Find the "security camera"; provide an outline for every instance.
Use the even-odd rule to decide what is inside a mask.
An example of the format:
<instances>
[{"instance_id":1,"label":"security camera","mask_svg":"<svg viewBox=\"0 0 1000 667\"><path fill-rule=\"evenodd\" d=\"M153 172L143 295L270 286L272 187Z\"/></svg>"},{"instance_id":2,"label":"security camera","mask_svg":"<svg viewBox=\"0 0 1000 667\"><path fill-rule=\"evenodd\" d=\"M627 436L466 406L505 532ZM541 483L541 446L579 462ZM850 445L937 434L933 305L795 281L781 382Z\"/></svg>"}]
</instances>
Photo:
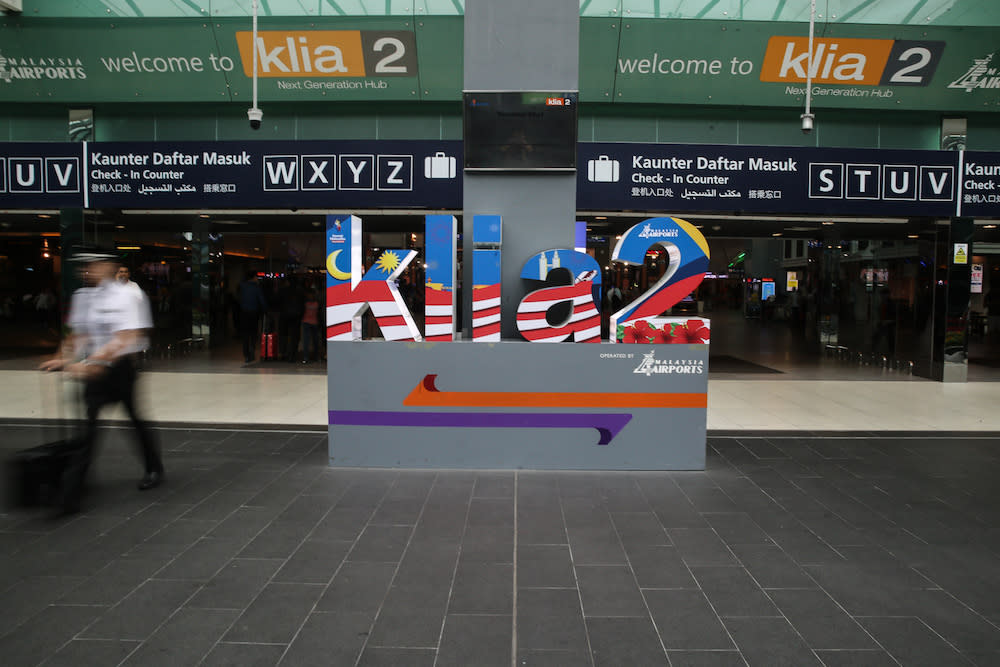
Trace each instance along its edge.
<instances>
[{"instance_id":1,"label":"security camera","mask_svg":"<svg viewBox=\"0 0 1000 667\"><path fill-rule=\"evenodd\" d=\"M805 113L800 115L801 121L801 129L804 134L809 134L813 130L814 124L814 114L809 113Z\"/></svg>"},{"instance_id":2,"label":"security camera","mask_svg":"<svg viewBox=\"0 0 1000 667\"><path fill-rule=\"evenodd\" d=\"M249 120L251 129L255 130L259 130L261 126L263 115L262 109L256 108L250 108L247 113Z\"/></svg>"}]
</instances>

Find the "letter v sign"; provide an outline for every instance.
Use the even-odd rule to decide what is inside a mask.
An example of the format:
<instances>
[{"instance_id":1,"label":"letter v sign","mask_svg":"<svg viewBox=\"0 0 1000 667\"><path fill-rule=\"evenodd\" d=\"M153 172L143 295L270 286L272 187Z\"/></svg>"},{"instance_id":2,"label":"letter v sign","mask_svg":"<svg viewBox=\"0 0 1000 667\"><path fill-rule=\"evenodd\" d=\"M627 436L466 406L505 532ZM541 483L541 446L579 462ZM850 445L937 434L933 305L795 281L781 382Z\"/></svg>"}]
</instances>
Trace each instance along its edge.
<instances>
[{"instance_id":1,"label":"letter v sign","mask_svg":"<svg viewBox=\"0 0 1000 667\"><path fill-rule=\"evenodd\" d=\"M950 166L920 166L920 190L919 197L921 201L951 201L953 197L954 183L954 168Z\"/></svg>"}]
</instances>

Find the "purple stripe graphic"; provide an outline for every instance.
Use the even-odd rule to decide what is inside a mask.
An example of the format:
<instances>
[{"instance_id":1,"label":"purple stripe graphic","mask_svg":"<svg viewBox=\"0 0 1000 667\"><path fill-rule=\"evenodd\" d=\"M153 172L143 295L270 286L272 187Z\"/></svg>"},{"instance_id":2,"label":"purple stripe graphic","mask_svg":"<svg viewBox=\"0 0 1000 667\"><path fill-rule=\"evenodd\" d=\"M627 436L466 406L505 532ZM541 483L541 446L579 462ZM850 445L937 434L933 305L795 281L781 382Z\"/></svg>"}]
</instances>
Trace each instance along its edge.
<instances>
[{"instance_id":1,"label":"purple stripe graphic","mask_svg":"<svg viewBox=\"0 0 1000 667\"><path fill-rule=\"evenodd\" d=\"M631 421L632 415L625 413L519 413L417 412L348 411L329 411L329 425L437 427L481 428L595 428L600 434L599 445L607 445Z\"/></svg>"}]
</instances>

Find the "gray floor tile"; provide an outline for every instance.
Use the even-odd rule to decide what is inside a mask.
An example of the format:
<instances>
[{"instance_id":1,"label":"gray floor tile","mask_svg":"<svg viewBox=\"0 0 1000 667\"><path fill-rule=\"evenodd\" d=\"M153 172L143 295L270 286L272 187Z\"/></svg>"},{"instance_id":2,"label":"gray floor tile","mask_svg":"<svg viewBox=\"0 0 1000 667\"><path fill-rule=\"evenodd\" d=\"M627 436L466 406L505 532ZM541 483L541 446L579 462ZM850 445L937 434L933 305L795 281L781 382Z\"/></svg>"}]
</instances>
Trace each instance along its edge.
<instances>
[{"instance_id":1,"label":"gray floor tile","mask_svg":"<svg viewBox=\"0 0 1000 667\"><path fill-rule=\"evenodd\" d=\"M668 664L667 656L648 616L644 618L629 619L625 618L587 618L586 623L595 667L630 665L639 665L648 666Z\"/></svg>"},{"instance_id":2,"label":"gray floor tile","mask_svg":"<svg viewBox=\"0 0 1000 667\"><path fill-rule=\"evenodd\" d=\"M380 611L369 639L369 646L382 647L437 648L446 611L443 603L433 607L423 606L408 600L408 604L390 607L385 605Z\"/></svg>"},{"instance_id":3,"label":"gray floor tile","mask_svg":"<svg viewBox=\"0 0 1000 667\"><path fill-rule=\"evenodd\" d=\"M640 512L615 512L611 513L612 522L621 542L627 550L631 548L643 546L658 546L671 545L670 540L655 514L651 511L642 511Z\"/></svg>"},{"instance_id":4,"label":"gray floor tile","mask_svg":"<svg viewBox=\"0 0 1000 667\"><path fill-rule=\"evenodd\" d=\"M919 618L938 634L961 651L1000 651L1000 630L995 623L990 622L943 591L933 590L921 590L907 593L906 598L911 613Z\"/></svg>"},{"instance_id":5,"label":"gray floor tile","mask_svg":"<svg viewBox=\"0 0 1000 667\"><path fill-rule=\"evenodd\" d=\"M677 552L676 548L671 546L633 546L628 548L629 563L641 588L698 588L698 585L691 574L690 570Z\"/></svg>"},{"instance_id":6,"label":"gray floor tile","mask_svg":"<svg viewBox=\"0 0 1000 667\"><path fill-rule=\"evenodd\" d=\"M592 659L589 653L584 650L571 651L540 649L518 649L517 662L518 666L533 667L583 667L592 665Z\"/></svg>"},{"instance_id":7,"label":"gray floor tile","mask_svg":"<svg viewBox=\"0 0 1000 667\"><path fill-rule=\"evenodd\" d=\"M157 666L172 667L178 665L198 664L211 650L239 614L237 610L199 609L183 608L170 618L125 661L123 665Z\"/></svg>"},{"instance_id":8,"label":"gray floor tile","mask_svg":"<svg viewBox=\"0 0 1000 667\"><path fill-rule=\"evenodd\" d=\"M371 518L371 523L378 525L415 525L421 513L423 506L423 498L416 499L410 498L400 498L396 499L386 498L380 504Z\"/></svg>"},{"instance_id":9,"label":"gray floor tile","mask_svg":"<svg viewBox=\"0 0 1000 667\"><path fill-rule=\"evenodd\" d=\"M522 545L563 544L567 543L566 529L562 514L557 500L538 506L519 504L517 525L518 543Z\"/></svg>"},{"instance_id":10,"label":"gray floor tile","mask_svg":"<svg viewBox=\"0 0 1000 667\"><path fill-rule=\"evenodd\" d=\"M413 527L407 526L375 525L369 524L365 529L347 556L348 560L354 562L398 562L401 558L407 543L413 531Z\"/></svg>"},{"instance_id":11,"label":"gray floor tile","mask_svg":"<svg viewBox=\"0 0 1000 667\"><path fill-rule=\"evenodd\" d=\"M705 518L727 546L742 545L773 545L772 541L760 527L746 512L727 512L725 513L706 513Z\"/></svg>"},{"instance_id":12,"label":"gray floor tile","mask_svg":"<svg viewBox=\"0 0 1000 667\"><path fill-rule=\"evenodd\" d=\"M518 593L517 608L518 649L538 649L568 651L578 651L587 645L586 631L579 596L577 589L520 589Z\"/></svg>"},{"instance_id":13,"label":"gray floor tile","mask_svg":"<svg viewBox=\"0 0 1000 667\"><path fill-rule=\"evenodd\" d=\"M450 614L511 614L513 610L513 568L511 564L475 563L460 563L456 571L448 609Z\"/></svg>"},{"instance_id":14,"label":"gray floor tile","mask_svg":"<svg viewBox=\"0 0 1000 667\"><path fill-rule=\"evenodd\" d=\"M295 522L280 522L275 520L254 537L237 555L242 558L288 558L309 534L311 530L311 525Z\"/></svg>"},{"instance_id":15,"label":"gray floor tile","mask_svg":"<svg viewBox=\"0 0 1000 667\"><path fill-rule=\"evenodd\" d=\"M248 543L273 520L277 512L273 509L257 507L244 507L237 509L211 531L208 536L224 539L231 539Z\"/></svg>"},{"instance_id":16,"label":"gray floor tile","mask_svg":"<svg viewBox=\"0 0 1000 667\"><path fill-rule=\"evenodd\" d=\"M105 608L101 607L52 605L47 607L20 625L15 630L0 637L0 653L5 664L14 665L34 665L39 663L58 649L104 612Z\"/></svg>"},{"instance_id":17,"label":"gray floor tile","mask_svg":"<svg viewBox=\"0 0 1000 667\"><path fill-rule=\"evenodd\" d=\"M685 563L691 566L725 566L738 564L732 553L711 528L668 528L667 532Z\"/></svg>"},{"instance_id":18,"label":"gray floor tile","mask_svg":"<svg viewBox=\"0 0 1000 667\"><path fill-rule=\"evenodd\" d=\"M508 667L512 662L512 636L513 630L512 617L508 615L493 616L449 614L446 618L436 665L440 667L463 667L474 664L478 667Z\"/></svg>"},{"instance_id":19,"label":"gray floor tile","mask_svg":"<svg viewBox=\"0 0 1000 667\"><path fill-rule=\"evenodd\" d=\"M323 586L303 584L270 583L264 587L257 597L233 624L223 639L228 642L289 643L305 618L313 608L323 591Z\"/></svg>"},{"instance_id":20,"label":"gray floor tile","mask_svg":"<svg viewBox=\"0 0 1000 667\"><path fill-rule=\"evenodd\" d=\"M662 642L667 649L696 650L735 650L735 646L726 629L703 593L695 590L645 590L643 593Z\"/></svg>"},{"instance_id":21,"label":"gray floor tile","mask_svg":"<svg viewBox=\"0 0 1000 667\"><path fill-rule=\"evenodd\" d=\"M234 643L219 643L204 660L201 665L205 667L272 667L278 663L286 648L284 644L256 644Z\"/></svg>"},{"instance_id":22,"label":"gray floor tile","mask_svg":"<svg viewBox=\"0 0 1000 667\"><path fill-rule=\"evenodd\" d=\"M880 649L872 650L816 650L817 655L826 667L898 667L899 663L886 652Z\"/></svg>"},{"instance_id":23,"label":"gray floor tile","mask_svg":"<svg viewBox=\"0 0 1000 667\"><path fill-rule=\"evenodd\" d=\"M274 578L278 582L327 584L340 566L351 546L352 542L340 541L334 542L306 539L299 547L277 573Z\"/></svg>"},{"instance_id":24,"label":"gray floor tile","mask_svg":"<svg viewBox=\"0 0 1000 667\"><path fill-rule=\"evenodd\" d=\"M20 580L3 592L3 614L0 618L0 636L9 632L22 623L65 595L69 591L83 584L88 580L83 577L30 576Z\"/></svg>"},{"instance_id":25,"label":"gray floor tile","mask_svg":"<svg viewBox=\"0 0 1000 667\"><path fill-rule=\"evenodd\" d=\"M417 649L369 647L362 654L359 662L357 663L358 667L434 667L437 654L436 649Z\"/></svg>"},{"instance_id":26,"label":"gray floor tile","mask_svg":"<svg viewBox=\"0 0 1000 667\"><path fill-rule=\"evenodd\" d=\"M237 541L206 537L197 541L153 576L158 579L187 579L199 581L203 581L211 578L233 558L242 549L242 545Z\"/></svg>"},{"instance_id":27,"label":"gray floor tile","mask_svg":"<svg viewBox=\"0 0 1000 667\"><path fill-rule=\"evenodd\" d=\"M758 584L764 589L777 588L818 588L816 582L778 546L743 544L730 546L738 559Z\"/></svg>"},{"instance_id":28,"label":"gray floor tile","mask_svg":"<svg viewBox=\"0 0 1000 667\"><path fill-rule=\"evenodd\" d=\"M72 640L65 644L43 664L47 667L78 667L86 665L118 665L141 644L137 641L103 640Z\"/></svg>"},{"instance_id":29,"label":"gray floor tile","mask_svg":"<svg viewBox=\"0 0 1000 667\"><path fill-rule=\"evenodd\" d=\"M515 472L490 472L488 473L480 473L476 475L475 485L473 493L475 498L512 498L514 494L514 486Z\"/></svg>"},{"instance_id":30,"label":"gray floor tile","mask_svg":"<svg viewBox=\"0 0 1000 667\"><path fill-rule=\"evenodd\" d=\"M356 563L346 562L341 568L320 598L316 606L316 611L353 612L365 612L374 616L382 603L391 582L397 566L392 563Z\"/></svg>"},{"instance_id":31,"label":"gray floor tile","mask_svg":"<svg viewBox=\"0 0 1000 667\"><path fill-rule=\"evenodd\" d=\"M375 510L371 508L343 508L335 507L318 522L310 536L313 539L336 541L354 541L360 536Z\"/></svg>"},{"instance_id":32,"label":"gray floor tile","mask_svg":"<svg viewBox=\"0 0 1000 667\"><path fill-rule=\"evenodd\" d=\"M956 649L947 643L919 619L903 617L867 617L857 619L875 638L889 654L903 665L918 667L923 666L960 665L969 663Z\"/></svg>"},{"instance_id":33,"label":"gray floor tile","mask_svg":"<svg viewBox=\"0 0 1000 667\"><path fill-rule=\"evenodd\" d=\"M771 590L770 597L811 648L816 649L878 649L877 645L863 628L822 591L806 590Z\"/></svg>"},{"instance_id":34,"label":"gray floor tile","mask_svg":"<svg viewBox=\"0 0 1000 667\"><path fill-rule=\"evenodd\" d=\"M236 609L243 610L251 603L281 565L282 561L275 559L237 559L232 560L213 577L205 583L191 599L187 601L186 606L196 608Z\"/></svg>"},{"instance_id":35,"label":"gray floor tile","mask_svg":"<svg viewBox=\"0 0 1000 667\"><path fill-rule=\"evenodd\" d=\"M150 580L144 583L101 617L82 634L80 638L145 640L198 590L199 584L191 581L177 580Z\"/></svg>"},{"instance_id":36,"label":"gray floor tile","mask_svg":"<svg viewBox=\"0 0 1000 667\"><path fill-rule=\"evenodd\" d=\"M529 587L576 587L576 580L574 575L573 566L568 546L558 545L527 545L519 544L517 558L518 586Z\"/></svg>"},{"instance_id":37,"label":"gray floor tile","mask_svg":"<svg viewBox=\"0 0 1000 667\"><path fill-rule=\"evenodd\" d=\"M813 666L818 667L822 664L800 636L784 618L772 618L726 617L723 621L749 665L798 667Z\"/></svg>"},{"instance_id":38,"label":"gray floor tile","mask_svg":"<svg viewBox=\"0 0 1000 667\"><path fill-rule=\"evenodd\" d=\"M668 650L667 653L672 667L746 667L747 663L738 651L733 650L719 651L721 650L687 651Z\"/></svg>"},{"instance_id":39,"label":"gray floor tile","mask_svg":"<svg viewBox=\"0 0 1000 667\"><path fill-rule=\"evenodd\" d=\"M469 508L468 519L468 526L474 526L514 527L514 504L512 498L472 498Z\"/></svg>"},{"instance_id":40,"label":"gray floor tile","mask_svg":"<svg viewBox=\"0 0 1000 667\"><path fill-rule=\"evenodd\" d=\"M292 667L325 667L331 665L353 665L358 659L371 628L372 616L364 613L336 613L314 612L307 618L283 657L280 664Z\"/></svg>"},{"instance_id":41,"label":"gray floor tile","mask_svg":"<svg viewBox=\"0 0 1000 667\"><path fill-rule=\"evenodd\" d=\"M781 614L765 593L742 567L696 567L691 568L693 575L718 614L723 617L728 616L780 616Z\"/></svg>"},{"instance_id":42,"label":"gray floor tile","mask_svg":"<svg viewBox=\"0 0 1000 667\"><path fill-rule=\"evenodd\" d=\"M508 530L485 526L470 526L466 530L462 540L461 560L465 562L498 563L513 563L514 557L514 539L513 530Z\"/></svg>"},{"instance_id":43,"label":"gray floor tile","mask_svg":"<svg viewBox=\"0 0 1000 667\"><path fill-rule=\"evenodd\" d=\"M583 605L584 615L588 618L593 617L648 616L648 612L633 574L629 568L622 566L580 566L576 568Z\"/></svg>"},{"instance_id":44,"label":"gray floor tile","mask_svg":"<svg viewBox=\"0 0 1000 667\"><path fill-rule=\"evenodd\" d=\"M626 563L625 552L610 519L604 516L595 525L573 526L567 527L568 538L574 561L578 565L621 565Z\"/></svg>"}]
</instances>

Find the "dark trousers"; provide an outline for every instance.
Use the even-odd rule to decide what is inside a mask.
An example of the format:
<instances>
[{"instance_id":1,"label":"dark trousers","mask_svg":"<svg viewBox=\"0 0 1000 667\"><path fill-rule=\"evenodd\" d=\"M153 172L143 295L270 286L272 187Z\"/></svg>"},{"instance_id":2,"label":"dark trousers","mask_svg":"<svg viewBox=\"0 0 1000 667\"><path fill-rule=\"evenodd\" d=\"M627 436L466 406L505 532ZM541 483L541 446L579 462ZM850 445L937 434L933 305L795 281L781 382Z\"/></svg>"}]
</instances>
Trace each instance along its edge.
<instances>
[{"instance_id":1,"label":"dark trousers","mask_svg":"<svg viewBox=\"0 0 1000 667\"><path fill-rule=\"evenodd\" d=\"M86 475L92 461L97 439L97 421L100 411L104 406L122 402L135 429L146 473L164 472L158 444L151 428L139 415L135 400L135 388L137 377L136 365L131 358L127 357L114 363L106 372L86 382L84 386L83 397L86 410L86 420L82 432L77 439L76 450L69 463L63 477L63 500L65 509L75 511L79 507Z\"/></svg>"},{"instance_id":2,"label":"dark trousers","mask_svg":"<svg viewBox=\"0 0 1000 667\"><path fill-rule=\"evenodd\" d=\"M240 330L243 346L243 354L246 361L253 361L255 356L256 340L259 333L259 313L255 311L241 311L240 316Z\"/></svg>"}]
</instances>

